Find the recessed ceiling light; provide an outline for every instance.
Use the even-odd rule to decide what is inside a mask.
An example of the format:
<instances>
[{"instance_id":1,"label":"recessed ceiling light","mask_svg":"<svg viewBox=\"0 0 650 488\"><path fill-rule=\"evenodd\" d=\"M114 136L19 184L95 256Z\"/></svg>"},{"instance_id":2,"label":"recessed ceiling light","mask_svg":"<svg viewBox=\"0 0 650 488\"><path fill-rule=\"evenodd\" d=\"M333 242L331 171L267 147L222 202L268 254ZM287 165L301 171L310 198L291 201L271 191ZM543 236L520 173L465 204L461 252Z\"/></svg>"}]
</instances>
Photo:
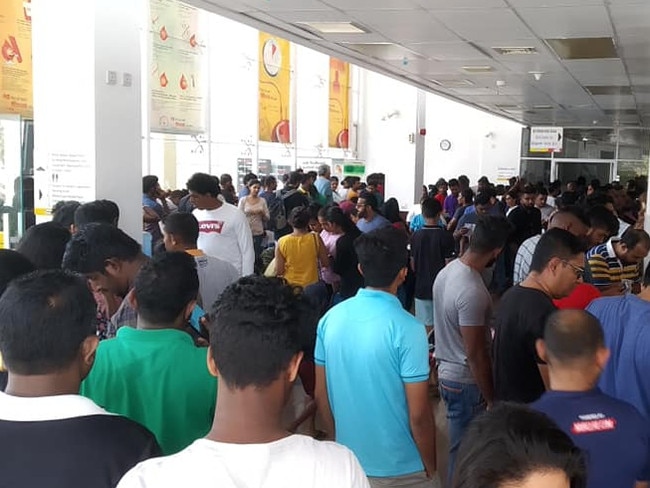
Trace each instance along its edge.
<instances>
[{"instance_id":1,"label":"recessed ceiling light","mask_svg":"<svg viewBox=\"0 0 650 488\"><path fill-rule=\"evenodd\" d=\"M604 85L602 86L599 85L595 86L584 86L592 95L631 95L632 91L630 86L614 86L610 85L608 86Z\"/></svg>"},{"instance_id":2,"label":"recessed ceiling light","mask_svg":"<svg viewBox=\"0 0 650 488\"><path fill-rule=\"evenodd\" d=\"M536 110L550 110L554 108L553 106L549 105L533 105L533 109Z\"/></svg>"},{"instance_id":3,"label":"recessed ceiling light","mask_svg":"<svg viewBox=\"0 0 650 488\"><path fill-rule=\"evenodd\" d=\"M296 24L308 27L323 34L347 34L368 33L368 31L353 22L327 22L316 21L312 22L297 22Z\"/></svg>"},{"instance_id":4,"label":"recessed ceiling light","mask_svg":"<svg viewBox=\"0 0 650 488\"><path fill-rule=\"evenodd\" d=\"M611 37L605 37L601 38L577 38L555 39L546 39L547 44L553 49L560 58L565 60L586 59L606 59L619 57L617 53L614 41Z\"/></svg>"},{"instance_id":5,"label":"recessed ceiling light","mask_svg":"<svg viewBox=\"0 0 650 488\"><path fill-rule=\"evenodd\" d=\"M529 47L523 46L525 47L493 47L492 49L496 51L499 55L531 55L539 53L535 47Z\"/></svg>"},{"instance_id":6,"label":"recessed ceiling light","mask_svg":"<svg viewBox=\"0 0 650 488\"><path fill-rule=\"evenodd\" d=\"M466 72L473 73L486 73L494 71L494 68L491 66L465 66L461 68Z\"/></svg>"}]
</instances>

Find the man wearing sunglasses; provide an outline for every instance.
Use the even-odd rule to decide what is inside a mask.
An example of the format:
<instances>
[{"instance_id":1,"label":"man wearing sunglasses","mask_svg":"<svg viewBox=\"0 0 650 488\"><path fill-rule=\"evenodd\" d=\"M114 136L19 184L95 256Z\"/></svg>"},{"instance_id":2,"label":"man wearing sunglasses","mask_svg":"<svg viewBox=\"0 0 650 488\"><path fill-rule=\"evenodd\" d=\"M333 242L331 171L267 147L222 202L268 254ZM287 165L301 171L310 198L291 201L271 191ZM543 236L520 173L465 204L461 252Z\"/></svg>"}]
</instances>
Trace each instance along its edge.
<instances>
[{"instance_id":1,"label":"man wearing sunglasses","mask_svg":"<svg viewBox=\"0 0 650 488\"><path fill-rule=\"evenodd\" d=\"M506 292L500 302L496 317L495 326L496 331L493 346L493 371L495 382L495 395L497 400L530 403L537 400L548 387L548 372L545 364L538 356L536 350L536 340L543 338L544 325L548 316L556 310L552 300L568 296L581 281L584 271L584 255L580 239L567 230L555 228L546 232L541 238L535 249L531 263L531 270L526 279Z\"/></svg>"}]
</instances>

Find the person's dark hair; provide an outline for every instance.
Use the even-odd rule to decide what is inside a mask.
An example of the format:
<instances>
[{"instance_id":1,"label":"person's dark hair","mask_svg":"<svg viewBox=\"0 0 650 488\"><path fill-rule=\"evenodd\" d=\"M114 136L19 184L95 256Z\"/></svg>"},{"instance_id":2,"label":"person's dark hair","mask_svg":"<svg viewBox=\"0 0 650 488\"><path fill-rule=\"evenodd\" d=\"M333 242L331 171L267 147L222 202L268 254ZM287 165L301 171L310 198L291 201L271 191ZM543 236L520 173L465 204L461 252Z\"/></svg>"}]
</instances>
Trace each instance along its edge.
<instances>
[{"instance_id":1,"label":"person's dark hair","mask_svg":"<svg viewBox=\"0 0 650 488\"><path fill-rule=\"evenodd\" d=\"M226 184L232 183L232 176L229 174L222 174L220 177L220 184L223 186L228 185Z\"/></svg>"},{"instance_id":2,"label":"person's dark hair","mask_svg":"<svg viewBox=\"0 0 650 488\"><path fill-rule=\"evenodd\" d=\"M515 190L508 190L510 191L506 192L506 195L511 197L515 202L518 202L520 197L520 193Z\"/></svg>"},{"instance_id":3,"label":"person's dark hair","mask_svg":"<svg viewBox=\"0 0 650 488\"><path fill-rule=\"evenodd\" d=\"M544 233L540 239L535 249L531 262L530 270L541 273L553 258L558 258L564 260L568 260L584 251L580 239L564 229L557 228L553 228Z\"/></svg>"},{"instance_id":4,"label":"person's dark hair","mask_svg":"<svg viewBox=\"0 0 650 488\"><path fill-rule=\"evenodd\" d=\"M382 208L382 213L384 217L392 223L401 222L402 220L400 215L400 211L399 204L397 198L392 197L386 200Z\"/></svg>"},{"instance_id":5,"label":"person's dark hair","mask_svg":"<svg viewBox=\"0 0 650 488\"><path fill-rule=\"evenodd\" d=\"M590 208L599 205L604 206L608 204L614 204L614 201L611 195L598 191L596 191L590 195L585 198L585 207Z\"/></svg>"},{"instance_id":6,"label":"person's dark hair","mask_svg":"<svg viewBox=\"0 0 650 488\"><path fill-rule=\"evenodd\" d=\"M251 275L240 279L225 290L212 309L210 343L213 358L219 369L220 379L230 388L242 389L248 387L264 388L274 382L287 368L291 359L299 352L310 352L314 347L318 317L310 301L296 289L290 286L282 279Z\"/></svg>"},{"instance_id":7,"label":"person's dark hair","mask_svg":"<svg viewBox=\"0 0 650 488\"><path fill-rule=\"evenodd\" d=\"M621 237L620 243L625 245L629 250L634 249L637 245L641 244L647 248L650 248L650 237L646 231L629 227L623 234Z\"/></svg>"},{"instance_id":8,"label":"person's dark hair","mask_svg":"<svg viewBox=\"0 0 650 488\"><path fill-rule=\"evenodd\" d=\"M450 187L455 186L459 186L459 182L458 179L453 178L448 181L448 186Z\"/></svg>"},{"instance_id":9,"label":"person's dark hair","mask_svg":"<svg viewBox=\"0 0 650 488\"><path fill-rule=\"evenodd\" d=\"M556 361L562 364L570 363L577 360L593 358L599 350L605 347L605 341L603 329L598 319L590 313L583 310L557 310L548 317L545 324L543 336L547 354L549 355L551 364Z\"/></svg>"},{"instance_id":10,"label":"person's dark hair","mask_svg":"<svg viewBox=\"0 0 650 488\"><path fill-rule=\"evenodd\" d=\"M440 187L441 186L448 186L448 185L447 181L443 178L439 178L436 183L435 186L436 189Z\"/></svg>"},{"instance_id":11,"label":"person's dark hair","mask_svg":"<svg viewBox=\"0 0 650 488\"><path fill-rule=\"evenodd\" d=\"M375 211L379 210L378 209L378 202L376 197L373 193L365 191L364 191L360 193L359 197L360 199L364 199L366 205L370 207Z\"/></svg>"},{"instance_id":12,"label":"person's dark hair","mask_svg":"<svg viewBox=\"0 0 650 488\"><path fill-rule=\"evenodd\" d=\"M428 198L423 200L421 204L422 214L424 218L433 219L439 216L442 212L442 206L439 201L434 198Z\"/></svg>"},{"instance_id":13,"label":"person's dark hair","mask_svg":"<svg viewBox=\"0 0 650 488\"><path fill-rule=\"evenodd\" d=\"M357 228L352 221L343 211L339 206L332 206L325 209L325 218L327 222L340 226L344 233L348 233Z\"/></svg>"},{"instance_id":14,"label":"person's dark hair","mask_svg":"<svg viewBox=\"0 0 650 488\"><path fill-rule=\"evenodd\" d=\"M191 214L175 212L168 215L163 219L163 225L166 233L171 234L179 238L184 244L189 245L194 244L197 242L199 235L199 225L197 219Z\"/></svg>"},{"instance_id":15,"label":"person's dark hair","mask_svg":"<svg viewBox=\"0 0 650 488\"><path fill-rule=\"evenodd\" d=\"M537 188L537 195L539 195L548 196L549 192L548 191L545 187L542 186Z\"/></svg>"},{"instance_id":16,"label":"person's dark hair","mask_svg":"<svg viewBox=\"0 0 650 488\"><path fill-rule=\"evenodd\" d=\"M57 223L51 222L47 222L30 227L25 233L21 239L16 249L21 254L27 258L38 269L60 269L66 246L71 237L69 229Z\"/></svg>"},{"instance_id":17,"label":"person's dark hair","mask_svg":"<svg viewBox=\"0 0 650 488\"><path fill-rule=\"evenodd\" d=\"M589 220L589 227L596 229L607 229L608 235L613 236L618 235L618 231L620 224L616 216L605 207L601 205L596 205L595 207L591 207L587 212L587 217Z\"/></svg>"},{"instance_id":18,"label":"person's dark hair","mask_svg":"<svg viewBox=\"0 0 650 488\"><path fill-rule=\"evenodd\" d=\"M590 183L590 186L595 190L597 190L601 187L601 183L599 179L592 179Z\"/></svg>"},{"instance_id":19,"label":"person's dark hair","mask_svg":"<svg viewBox=\"0 0 650 488\"><path fill-rule=\"evenodd\" d=\"M500 216L483 215L478 217L470 242L470 250L475 253L480 254L485 254L504 247L507 240L512 230L512 226L504 217Z\"/></svg>"},{"instance_id":20,"label":"person's dark hair","mask_svg":"<svg viewBox=\"0 0 650 488\"><path fill-rule=\"evenodd\" d=\"M71 364L78 354L81 345L85 339L96 334L96 304L85 279L73 274L60 270L35 271L12 281L0 299L0 352L9 372L22 375L40 375L55 372Z\"/></svg>"},{"instance_id":21,"label":"person's dark hair","mask_svg":"<svg viewBox=\"0 0 650 488\"><path fill-rule=\"evenodd\" d=\"M472 205L474 200L474 193L472 189L468 188L467 188L461 191L462 198L463 197L464 198L467 205Z\"/></svg>"},{"instance_id":22,"label":"person's dark hair","mask_svg":"<svg viewBox=\"0 0 650 488\"><path fill-rule=\"evenodd\" d=\"M531 195L535 195L537 194L537 190L534 186L530 185L526 185L521 192L521 195L527 194Z\"/></svg>"},{"instance_id":23,"label":"person's dark hair","mask_svg":"<svg viewBox=\"0 0 650 488\"><path fill-rule=\"evenodd\" d=\"M111 200L104 199L99 200L100 204L104 206L108 215L112 218L113 225L118 226L120 214L120 209L117 203Z\"/></svg>"},{"instance_id":24,"label":"person's dark hair","mask_svg":"<svg viewBox=\"0 0 650 488\"><path fill-rule=\"evenodd\" d=\"M469 182L469 178L465 175L460 175L458 178L458 182L463 186L469 186L470 180Z\"/></svg>"},{"instance_id":25,"label":"person's dark hair","mask_svg":"<svg viewBox=\"0 0 650 488\"><path fill-rule=\"evenodd\" d=\"M650 264L646 267L645 272L643 277L643 281L642 283L644 287L650 287ZM1 286L1 282L0 280L0 284Z\"/></svg>"},{"instance_id":26,"label":"person's dark hair","mask_svg":"<svg viewBox=\"0 0 650 488\"><path fill-rule=\"evenodd\" d=\"M117 222L115 214L115 208L110 205L108 200L97 200L81 205L76 211L74 217L74 223L78 230L89 223L104 223L116 226ZM117 218L119 218L119 206L117 209L118 214Z\"/></svg>"},{"instance_id":27,"label":"person's dark hair","mask_svg":"<svg viewBox=\"0 0 650 488\"><path fill-rule=\"evenodd\" d=\"M561 208L572 205L575 205L578 200L578 196L576 192L567 192L562 193L562 195L556 199L556 207Z\"/></svg>"},{"instance_id":28,"label":"person's dark hair","mask_svg":"<svg viewBox=\"0 0 650 488\"><path fill-rule=\"evenodd\" d=\"M323 208L323 206L317 202L311 202L308 207L308 208L310 215L310 220L317 220L320 212Z\"/></svg>"},{"instance_id":29,"label":"person's dark hair","mask_svg":"<svg viewBox=\"0 0 650 488\"><path fill-rule=\"evenodd\" d=\"M482 191L477 194L474 199L474 204L477 205L489 205L491 200L491 196L490 192L486 191Z\"/></svg>"},{"instance_id":30,"label":"person's dark hair","mask_svg":"<svg viewBox=\"0 0 650 488\"><path fill-rule=\"evenodd\" d=\"M381 184L384 175L380 173L372 173L366 177L366 181L367 185L370 185L376 187Z\"/></svg>"},{"instance_id":31,"label":"person's dark hair","mask_svg":"<svg viewBox=\"0 0 650 488\"><path fill-rule=\"evenodd\" d=\"M85 274L98 272L105 273L106 261L111 258L123 261L132 261L141 255L140 244L121 230L111 225L103 223L91 223L81 228L69 241L63 257L63 267L72 271Z\"/></svg>"},{"instance_id":32,"label":"person's dark hair","mask_svg":"<svg viewBox=\"0 0 650 488\"><path fill-rule=\"evenodd\" d=\"M35 270L36 268L29 259L16 251L5 249L0 249L0 296L3 294L10 282L18 277L31 272Z\"/></svg>"},{"instance_id":33,"label":"person's dark hair","mask_svg":"<svg viewBox=\"0 0 650 488\"><path fill-rule=\"evenodd\" d=\"M188 190L192 191L200 195L210 195L214 198L218 197L221 193L219 181L211 175L204 173L195 173L187 182L186 187L187 185Z\"/></svg>"},{"instance_id":34,"label":"person's dark hair","mask_svg":"<svg viewBox=\"0 0 650 488\"><path fill-rule=\"evenodd\" d=\"M243 178L243 182L244 186L249 186L249 182L252 180L258 180L257 175L251 172L252 173L247 173Z\"/></svg>"},{"instance_id":35,"label":"person's dark hair","mask_svg":"<svg viewBox=\"0 0 650 488\"><path fill-rule=\"evenodd\" d=\"M336 181L337 183L339 182L339 178L336 176L331 176L330 179L330 181Z\"/></svg>"},{"instance_id":36,"label":"person's dark hair","mask_svg":"<svg viewBox=\"0 0 650 488\"><path fill-rule=\"evenodd\" d=\"M553 214L552 219L557 215L564 214L570 214L581 222L587 227L591 226L590 220L585 212L581 207L574 205L564 207ZM611 215L611 212L607 212ZM606 211L608 209L603 209Z\"/></svg>"},{"instance_id":37,"label":"person's dark hair","mask_svg":"<svg viewBox=\"0 0 650 488\"><path fill-rule=\"evenodd\" d=\"M586 461L582 452L564 432L548 416L522 405L506 403L501 403L489 411L475 418L468 428L458 451L452 484L452 488L498 488L518 482L535 472L544 472L550 470L559 470L564 472L569 480L571 488L585 488L587 475Z\"/></svg>"},{"instance_id":38,"label":"person's dark hair","mask_svg":"<svg viewBox=\"0 0 650 488\"><path fill-rule=\"evenodd\" d=\"M136 300L138 316L151 325L164 326L172 325L188 304L192 301L197 299L199 288L199 281L194 258L185 252L163 252L156 255L142 266L134 281L134 295Z\"/></svg>"},{"instance_id":39,"label":"person's dark hair","mask_svg":"<svg viewBox=\"0 0 650 488\"><path fill-rule=\"evenodd\" d=\"M552 182L551 182L548 188L549 192L553 192L556 191L561 190L561 181L557 180L556 180Z\"/></svg>"},{"instance_id":40,"label":"person's dark hair","mask_svg":"<svg viewBox=\"0 0 650 488\"><path fill-rule=\"evenodd\" d=\"M246 186L250 188L251 187L255 185L260 185L261 187L261 181L255 178L250 180L249 180Z\"/></svg>"},{"instance_id":41,"label":"person's dark hair","mask_svg":"<svg viewBox=\"0 0 650 488\"><path fill-rule=\"evenodd\" d=\"M303 180L303 173L297 172L298 171L293 171L289 173L289 177L286 183L288 185L294 188L295 188L301 184Z\"/></svg>"},{"instance_id":42,"label":"person's dark hair","mask_svg":"<svg viewBox=\"0 0 650 488\"><path fill-rule=\"evenodd\" d=\"M300 206L291 210L289 215L288 222L291 227L295 229L303 230L309 228L309 223L311 219L311 212L309 208L304 206Z\"/></svg>"},{"instance_id":43,"label":"person's dark hair","mask_svg":"<svg viewBox=\"0 0 650 488\"><path fill-rule=\"evenodd\" d=\"M405 233L393 227L387 227L363 234L357 239L354 244L360 266L367 286L375 288L387 288L393 283L399 272L407 266L408 258L408 238Z\"/></svg>"},{"instance_id":44,"label":"person's dark hair","mask_svg":"<svg viewBox=\"0 0 650 488\"><path fill-rule=\"evenodd\" d=\"M74 224L74 218L75 212L81 203L77 201L58 201L54 206L52 210L52 221L59 224L68 229Z\"/></svg>"},{"instance_id":45,"label":"person's dark hair","mask_svg":"<svg viewBox=\"0 0 650 488\"><path fill-rule=\"evenodd\" d=\"M263 178L262 183L264 187L268 187L272 185L273 183L277 183L277 181L275 177L271 175L270 175Z\"/></svg>"},{"instance_id":46,"label":"person's dark hair","mask_svg":"<svg viewBox=\"0 0 650 488\"><path fill-rule=\"evenodd\" d=\"M143 194L147 194L157 186L159 181L158 177L154 175L148 175L143 177Z\"/></svg>"}]
</instances>

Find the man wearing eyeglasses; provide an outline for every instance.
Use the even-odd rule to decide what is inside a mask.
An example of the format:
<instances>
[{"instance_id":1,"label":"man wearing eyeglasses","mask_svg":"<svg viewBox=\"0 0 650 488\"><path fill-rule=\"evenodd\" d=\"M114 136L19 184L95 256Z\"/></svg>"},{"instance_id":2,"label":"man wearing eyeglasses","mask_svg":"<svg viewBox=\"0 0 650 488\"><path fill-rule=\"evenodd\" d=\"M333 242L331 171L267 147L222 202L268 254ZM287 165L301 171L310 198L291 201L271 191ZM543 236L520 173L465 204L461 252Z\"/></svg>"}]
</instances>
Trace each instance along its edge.
<instances>
[{"instance_id":1,"label":"man wearing eyeglasses","mask_svg":"<svg viewBox=\"0 0 650 488\"><path fill-rule=\"evenodd\" d=\"M580 239L568 231L555 227L544 234L537 245L531 263L531 270L526 279L506 292L500 302L495 321L495 336L493 346L493 369L496 399L500 401L511 401L523 403L530 403L537 400L548 387L548 374L546 365L536 353L536 340L543 338L544 325L548 316L556 310L552 300L568 296L581 281L584 271L584 255Z\"/></svg>"}]
</instances>

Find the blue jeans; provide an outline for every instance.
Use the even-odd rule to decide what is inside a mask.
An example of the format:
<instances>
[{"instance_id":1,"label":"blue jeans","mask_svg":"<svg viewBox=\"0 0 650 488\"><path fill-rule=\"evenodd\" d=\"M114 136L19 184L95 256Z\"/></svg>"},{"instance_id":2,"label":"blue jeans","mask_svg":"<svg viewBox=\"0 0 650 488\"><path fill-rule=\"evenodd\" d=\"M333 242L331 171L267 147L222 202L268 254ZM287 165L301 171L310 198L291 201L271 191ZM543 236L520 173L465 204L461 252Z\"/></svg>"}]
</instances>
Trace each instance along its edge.
<instances>
[{"instance_id":1,"label":"blue jeans","mask_svg":"<svg viewBox=\"0 0 650 488\"><path fill-rule=\"evenodd\" d=\"M439 383L440 393L446 407L449 432L449 454L447 486L451 486L451 484L455 461L455 457L466 429L474 417L486 409L486 404L477 385L460 383L443 379L439 379Z\"/></svg>"}]
</instances>

